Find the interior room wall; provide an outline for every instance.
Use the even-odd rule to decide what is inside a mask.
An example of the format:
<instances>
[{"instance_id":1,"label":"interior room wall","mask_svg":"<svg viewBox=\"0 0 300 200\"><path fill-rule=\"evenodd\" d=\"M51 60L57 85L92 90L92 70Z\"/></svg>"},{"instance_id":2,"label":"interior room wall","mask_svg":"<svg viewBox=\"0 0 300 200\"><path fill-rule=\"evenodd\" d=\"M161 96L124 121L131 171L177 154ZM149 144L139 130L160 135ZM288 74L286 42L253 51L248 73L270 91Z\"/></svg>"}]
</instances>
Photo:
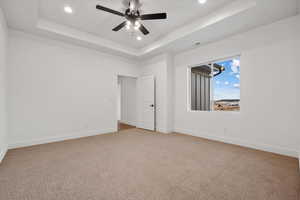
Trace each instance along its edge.
<instances>
[{"instance_id":1,"label":"interior room wall","mask_svg":"<svg viewBox=\"0 0 300 200\"><path fill-rule=\"evenodd\" d=\"M6 99L6 65L7 45L7 27L5 19L1 7L0 9L0 162L1 162L7 150L7 136L6 138L7 132L7 124Z\"/></svg>"},{"instance_id":2,"label":"interior room wall","mask_svg":"<svg viewBox=\"0 0 300 200\"><path fill-rule=\"evenodd\" d=\"M121 88L121 120L119 120L123 123L130 124L128 125L136 126L137 120L137 78L132 77L120 76L119 77Z\"/></svg>"},{"instance_id":3,"label":"interior room wall","mask_svg":"<svg viewBox=\"0 0 300 200\"><path fill-rule=\"evenodd\" d=\"M8 118L9 134L9 145L11 148L60 140L103 133L113 132L117 130L117 96L118 82L117 78L119 74L127 76L138 76L139 72L137 65L134 61L119 57L101 53L95 50L85 48L58 41L23 33L16 31L9 31L9 37L8 62L9 66L8 73L8 106L9 114Z\"/></svg>"},{"instance_id":4,"label":"interior room wall","mask_svg":"<svg viewBox=\"0 0 300 200\"><path fill-rule=\"evenodd\" d=\"M174 105L175 115L174 126L175 131L193 135L242 145L296 157L299 150L300 138L298 123L299 105L299 72L299 51L300 29L300 15L287 19L241 34L185 52L179 54L175 56L174 64L175 68L175 101ZM239 113L229 112L189 112L187 106L187 95L188 91L187 82L187 67L208 61L232 56L241 54L241 110Z\"/></svg>"},{"instance_id":5,"label":"interior room wall","mask_svg":"<svg viewBox=\"0 0 300 200\"><path fill-rule=\"evenodd\" d=\"M174 58L167 54L138 62L89 49L16 31L9 31L8 68L7 74L8 80L8 115L9 143L10 147L24 146L96 134L116 131L118 116L117 111L118 75L129 76L141 76L154 75L156 79L157 130L166 133L175 131L247 146L293 156L297 156L300 146L300 140L298 128L298 117L299 109L297 103L299 99L299 74L298 61L300 45L299 38L299 16L291 18L188 51L177 54ZM238 54L241 54L242 75L241 84L241 99L242 109L240 113L206 112L189 112L187 108L187 66Z\"/></svg>"}]
</instances>

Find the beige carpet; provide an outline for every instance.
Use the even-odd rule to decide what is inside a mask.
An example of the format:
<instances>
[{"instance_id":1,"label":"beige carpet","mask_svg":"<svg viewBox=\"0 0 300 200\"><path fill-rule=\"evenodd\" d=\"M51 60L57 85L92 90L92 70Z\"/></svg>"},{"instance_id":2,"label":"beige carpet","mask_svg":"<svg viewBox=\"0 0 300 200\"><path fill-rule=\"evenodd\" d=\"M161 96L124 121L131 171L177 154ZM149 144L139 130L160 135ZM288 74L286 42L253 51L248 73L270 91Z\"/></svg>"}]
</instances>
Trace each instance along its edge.
<instances>
[{"instance_id":1,"label":"beige carpet","mask_svg":"<svg viewBox=\"0 0 300 200\"><path fill-rule=\"evenodd\" d=\"M7 200L195 200L221 200L225 199L232 200L295 200L299 198L300 182L298 170L298 163L296 159L207 140L194 137L177 134L164 135L135 129L131 129L117 133L30 147L9 151L0 167L0 200Z\"/></svg>"}]
</instances>

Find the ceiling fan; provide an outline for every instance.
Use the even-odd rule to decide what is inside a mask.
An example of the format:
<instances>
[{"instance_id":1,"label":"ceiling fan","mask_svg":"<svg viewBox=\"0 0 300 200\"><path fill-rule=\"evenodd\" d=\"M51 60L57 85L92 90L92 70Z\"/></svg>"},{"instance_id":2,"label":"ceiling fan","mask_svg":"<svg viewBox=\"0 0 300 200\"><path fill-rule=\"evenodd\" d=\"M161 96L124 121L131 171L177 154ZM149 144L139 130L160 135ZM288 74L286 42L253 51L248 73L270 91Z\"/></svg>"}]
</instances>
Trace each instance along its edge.
<instances>
[{"instance_id":1,"label":"ceiling fan","mask_svg":"<svg viewBox=\"0 0 300 200\"><path fill-rule=\"evenodd\" d=\"M126 20L111 30L116 31L118 31L125 27L127 28L125 29L130 29L132 26L135 30L139 30L145 35L146 35L150 33L147 29L141 22L141 21L146 20L155 20L166 19L168 14L164 13L144 14L140 14L141 3L137 0L125 0L126 8L125 13L122 13L118 11L99 5L96 6L97 9L117 15L123 17L125 17Z\"/></svg>"}]
</instances>

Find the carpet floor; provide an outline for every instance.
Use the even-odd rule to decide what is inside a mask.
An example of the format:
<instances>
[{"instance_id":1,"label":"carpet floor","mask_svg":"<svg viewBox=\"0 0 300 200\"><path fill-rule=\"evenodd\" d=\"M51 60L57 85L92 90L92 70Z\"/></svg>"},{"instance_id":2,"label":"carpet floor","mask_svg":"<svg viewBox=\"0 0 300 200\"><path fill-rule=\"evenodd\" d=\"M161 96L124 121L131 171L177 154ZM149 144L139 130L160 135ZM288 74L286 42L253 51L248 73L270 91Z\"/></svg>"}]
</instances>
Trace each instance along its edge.
<instances>
[{"instance_id":1,"label":"carpet floor","mask_svg":"<svg viewBox=\"0 0 300 200\"><path fill-rule=\"evenodd\" d=\"M135 129L131 129L116 133L96 136L73 140L10 150L0 166L0 200L7 200L203 200L299 200L300 182L297 159L208 140L179 134L171 134L167 135Z\"/></svg>"}]
</instances>

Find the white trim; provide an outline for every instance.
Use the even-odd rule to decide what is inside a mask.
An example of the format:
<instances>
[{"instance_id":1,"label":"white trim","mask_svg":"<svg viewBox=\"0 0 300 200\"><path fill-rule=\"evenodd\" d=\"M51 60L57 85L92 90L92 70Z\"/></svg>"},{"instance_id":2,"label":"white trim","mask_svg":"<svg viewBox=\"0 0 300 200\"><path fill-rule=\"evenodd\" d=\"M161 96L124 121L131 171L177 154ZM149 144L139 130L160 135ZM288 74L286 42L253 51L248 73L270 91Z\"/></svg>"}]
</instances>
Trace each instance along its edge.
<instances>
[{"instance_id":1,"label":"white trim","mask_svg":"<svg viewBox=\"0 0 300 200\"><path fill-rule=\"evenodd\" d=\"M160 39L145 47L141 49L139 54L137 56L145 55L170 44L175 41L202 30L213 25L218 23L231 17L236 16L247 11L256 7L257 6L257 2L253 0L246 1L235 1L226 5L225 7L216 10L212 13L200 18L197 20L182 26L178 28L174 31L164 36Z\"/></svg>"},{"instance_id":2,"label":"white trim","mask_svg":"<svg viewBox=\"0 0 300 200\"><path fill-rule=\"evenodd\" d=\"M133 126L137 127L137 123L133 121L120 120L120 123L122 123Z\"/></svg>"},{"instance_id":3,"label":"white trim","mask_svg":"<svg viewBox=\"0 0 300 200\"><path fill-rule=\"evenodd\" d=\"M235 1L221 8L217 9L212 13L186 24L168 34L164 34L162 38L141 48L129 47L123 44L108 39L102 38L97 36L97 34L93 34L83 31L78 30L74 28L66 26L62 24L56 23L41 17L37 15L34 18L34 29L39 33L44 33L50 36L71 40L86 46L99 48L103 50L109 50L113 53L121 54L125 56L136 57L146 56L151 53L156 52L160 49L174 42L187 36L207 28L213 25L238 15L254 8L258 5L255 0L248 0L246 1Z\"/></svg>"},{"instance_id":4,"label":"white trim","mask_svg":"<svg viewBox=\"0 0 300 200\"><path fill-rule=\"evenodd\" d=\"M241 61L242 53L238 53L230 56L223 56L221 57L203 61L201 64L194 64L187 67L187 73L188 71L187 78L187 112L213 112L218 113L222 112L231 113L235 113L240 114L241 110L241 105L239 111L218 111L214 110L214 105L213 107L214 101L214 78L213 76L210 80L210 100L211 106L210 110L206 111L207 110L192 110L191 86L191 78L192 68L197 67L203 65L207 65L211 64L210 68L213 73L213 67L215 63L217 63L235 59L236 58L240 59ZM241 97L240 99L240 104L241 102Z\"/></svg>"},{"instance_id":5,"label":"white trim","mask_svg":"<svg viewBox=\"0 0 300 200\"><path fill-rule=\"evenodd\" d=\"M165 128L157 128L156 132L157 132L165 134L169 134L173 133L173 131L169 131Z\"/></svg>"},{"instance_id":6,"label":"white trim","mask_svg":"<svg viewBox=\"0 0 300 200\"><path fill-rule=\"evenodd\" d=\"M298 158L300 159L300 154L298 154L298 151L281 147L273 146L268 144L258 143L254 144L250 142L242 141L243 140L227 137L222 137L210 134L207 131L206 133L202 132L196 132L189 130L180 129L176 128L174 132L176 133L180 133L190 135L207 139L217 141L223 142L225 143L237 145L245 147L259 150L278 154Z\"/></svg>"},{"instance_id":7,"label":"white trim","mask_svg":"<svg viewBox=\"0 0 300 200\"><path fill-rule=\"evenodd\" d=\"M57 142L74 139L92 136L117 132L116 128L110 128L112 129L102 130L93 130L82 132L75 133L75 134L52 137L40 139L34 139L25 141L21 141L9 144L8 147L8 149L12 149L30 146L50 143Z\"/></svg>"},{"instance_id":8,"label":"white trim","mask_svg":"<svg viewBox=\"0 0 300 200\"><path fill-rule=\"evenodd\" d=\"M138 83L138 76L122 74L117 74L115 77L115 78L117 82L118 85L119 81L120 76L121 77L125 77L132 78L136 79L136 102L138 102L138 96L137 98L138 92L138 87L137 89ZM138 122L136 121L130 121L122 120L118 120L118 110L116 114L117 118L116 116L117 121L116 123L120 122L126 124L137 127L138 126ZM138 118L138 107L137 105L139 104L136 104L136 118ZM120 108L121 110L122 108L122 104ZM121 84L121 89L122 87L122 82ZM119 103L116 100L117 104ZM116 105L117 107L119 106L117 105ZM117 93L119 92L118 90Z\"/></svg>"},{"instance_id":9,"label":"white trim","mask_svg":"<svg viewBox=\"0 0 300 200\"><path fill-rule=\"evenodd\" d=\"M0 153L0 164L2 162L6 154L8 149L6 145Z\"/></svg>"},{"instance_id":10,"label":"white trim","mask_svg":"<svg viewBox=\"0 0 300 200\"><path fill-rule=\"evenodd\" d=\"M96 45L100 47L108 48L131 56L136 56L139 54L139 50L123 45L122 45L117 42L99 37L93 34L88 33L83 31L80 31L74 28L73 28L53 22L46 19L39 19L37 22L36 27L37 29L63 36L88 43L88 44L92 44Z\"/></svg>"},{"instance_id":11,"label":"white trim","mask_svg":"<svg viewBox=\"0 0 300 200\"><path fill-rule=\"evenodd\" d=\"M29 32L25 32L24 30L17 29L10 27L9 26L8 33L8 38L12 40L14 40L17 38L23 38L41 42L48 44L61 46L65 48L70 48L74 49L75 48L81 51L83 50L91 54L96 55L101 55L106 56L119 61L123 61L130 64L137 65L138 65L138 61L131 59L135 57L125 56L125 55L121 53L119 54L115 51L104 51L103 49L94 47L90 47L79 42L78 43L70 42L53 38L49 37L42 36L42 35Z\"/></svg>"},{"instance_id":12,"label":"white trim","mask_svg":"<svg viewBox=\"0 0 300 200\"><path fill-rule=\"evenodd\" d=\"M299 166L299 172L300 170L300 150L298 153Z\"/></svg>"}]
</instances>

